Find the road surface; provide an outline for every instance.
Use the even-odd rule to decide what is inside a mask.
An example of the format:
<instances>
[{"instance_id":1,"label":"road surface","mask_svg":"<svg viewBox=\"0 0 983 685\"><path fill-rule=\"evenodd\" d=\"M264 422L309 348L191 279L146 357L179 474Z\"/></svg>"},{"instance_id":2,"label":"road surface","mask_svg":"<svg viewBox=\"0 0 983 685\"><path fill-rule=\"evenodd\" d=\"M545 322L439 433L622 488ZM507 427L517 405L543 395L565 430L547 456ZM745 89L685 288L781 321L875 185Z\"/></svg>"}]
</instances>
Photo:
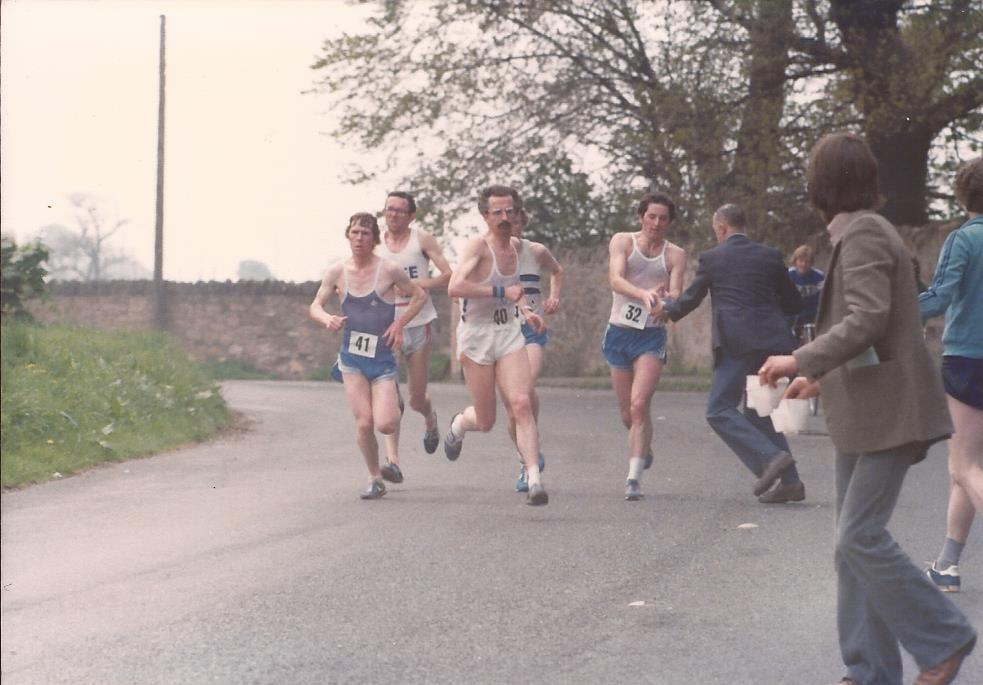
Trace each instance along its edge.
<instances>
[{"instance_id":1,"label":"road surface","mask_svg":"<svg viewBox=\"0 0 983 685\"><path fill-rule=\"evenodd\" d=\"M489 434L469 434L458 462L422 452L422 417L409 411L404 424L403 469L407 480L378 502L359 501L366 477L343 392L337 384L241 381L224 384L224 395L249 421L249 429L202 444L2 495L2 676L4 685L39 683L107 684L180 683L637 683L674 684L833 683L843 675L837 649L832 562L832 458L827 436L811 435L792 438L808 497L801 505L763 506L750 495L751 477L702 420L703 393L656 393L653 408L657 438L654 467L644 475L642 502L624 502L625 438L611 392L543 388L541 427L550 505L532 509L513 489L518 463L501 424ZM918 564L933 558L943 539L947 476L943 445L910 474L891 528ZM953 599L983 627L983 545L978 524L963 557L964 591ZM432 388L442 426L467 401L464 386L440 383ZM983 683L983 658L979 649L966 664L959 683ZM906 659L906 680L914 680L914 665Z\"/></svg>"}]
</instances>

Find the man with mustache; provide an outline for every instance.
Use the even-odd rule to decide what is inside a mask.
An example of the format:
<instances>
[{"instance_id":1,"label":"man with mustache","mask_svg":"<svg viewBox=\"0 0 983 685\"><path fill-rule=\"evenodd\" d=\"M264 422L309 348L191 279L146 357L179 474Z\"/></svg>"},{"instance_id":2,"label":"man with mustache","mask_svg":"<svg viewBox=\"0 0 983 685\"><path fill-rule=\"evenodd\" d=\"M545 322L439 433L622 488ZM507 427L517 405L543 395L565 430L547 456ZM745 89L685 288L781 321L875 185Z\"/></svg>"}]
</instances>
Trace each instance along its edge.
<instances>
[{"instance_id":1,"label":"man with mustache","mask_svg":"<svg viewBox=\"0 0 983 685\"><path fill-rule=\"evenodd\" d=\"M469 240L447 288L450 296L460 298L460 320L457 330L457 350L473 404L454 416L444 440L445 455L453 462L460 455L465 434L470 431L489 432L494 425L496 410L496 385L501 391L510 415L514 418L517 447L525 465L528 483L527 504L546 505L549 498L543 485L538 461L539 447L538 431L531 404L532 376L521 327L523 319L536 332L543 330L543 320L527 305L520 279L518 256L519 240L512 237L512 229L522 210L522 199L514 188L495 184L482 190L478 198L478 209L488 227L484 233Z\"/></svg>"}]
</instances>

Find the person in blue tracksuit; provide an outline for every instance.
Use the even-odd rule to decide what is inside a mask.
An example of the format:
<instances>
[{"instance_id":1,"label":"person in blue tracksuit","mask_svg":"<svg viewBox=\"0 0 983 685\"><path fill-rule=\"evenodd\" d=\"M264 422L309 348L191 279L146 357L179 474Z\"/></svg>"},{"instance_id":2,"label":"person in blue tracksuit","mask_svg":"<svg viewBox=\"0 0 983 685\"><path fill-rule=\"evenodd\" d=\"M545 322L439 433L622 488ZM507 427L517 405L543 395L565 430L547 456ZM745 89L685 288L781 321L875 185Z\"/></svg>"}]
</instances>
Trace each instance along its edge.
<instances>
[{"instance_id":1,"label":"person in blue tracksuit","mask_svg":"<svg viewBox=\"0 0 983 685\"><path fill-rule=\"evenodd\" d=\"M983 158L978 158L959 170L954 184L957 201L967 210L969 219L945 239L932 283L918 298L923 320L945 313L942 373L947 403L956 431L948 442L950 481L946 538L939 556L926 573L945 592L959 591L961 582L958 563L976 512L983 513L983 373Z\"/></svg>"}]
</instances>

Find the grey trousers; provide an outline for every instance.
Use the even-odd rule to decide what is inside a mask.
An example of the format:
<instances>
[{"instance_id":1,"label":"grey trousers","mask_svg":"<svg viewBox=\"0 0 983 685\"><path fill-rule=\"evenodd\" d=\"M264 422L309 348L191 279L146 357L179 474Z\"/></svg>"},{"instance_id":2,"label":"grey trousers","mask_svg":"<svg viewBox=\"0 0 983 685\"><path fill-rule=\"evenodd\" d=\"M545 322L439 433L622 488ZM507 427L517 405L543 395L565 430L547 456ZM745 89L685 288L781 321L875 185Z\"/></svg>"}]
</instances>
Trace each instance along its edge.
<instances>
[{"instance_id":1,"label":"grey trousers","mask_svg":"<svg viewBox=\"0 0 983 685\"><path fill-rule=\"evenodd\" d=\"M916 444L873 453L836 455L836 519L835 564L838 577L837 617L841 652L848 677L863 685L901 685L902 665L899 644L910 653L922 671L937 665L968 644L975 642L976 634L965 617L912 562L888 532L887 526L896 504L907 471L921 448Z\"/></svg>"}]
</instances>

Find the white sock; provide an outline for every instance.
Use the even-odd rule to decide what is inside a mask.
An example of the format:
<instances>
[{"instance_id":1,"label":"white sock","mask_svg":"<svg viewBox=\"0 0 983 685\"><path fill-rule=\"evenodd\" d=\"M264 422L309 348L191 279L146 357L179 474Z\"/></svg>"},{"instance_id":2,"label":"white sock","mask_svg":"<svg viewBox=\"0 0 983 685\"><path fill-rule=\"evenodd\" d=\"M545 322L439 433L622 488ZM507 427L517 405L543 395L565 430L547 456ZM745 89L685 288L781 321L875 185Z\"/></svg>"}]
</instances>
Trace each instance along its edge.
<instances>
[{"instance_id":1,"label":"white sock","mask_svg":"<svg viewBox=\"0 0 983 685\"><path fill-rule=\"evenodd\" d=\"M644 467L644 459L640 457L633 457L629 459L629 468L628 479L633 480L640 481Z\"/></svg>"},{"instance_id":2,"label":"white sock","mask_svg":"<svg viewBox=\"0 0 983 685\"><path fill-rule=\"evenodd\" d=\"M541 476L538 464L531 467L526 467L528 478L528 483L531 488L534 485L541 485Z\"/></svg>"},{"instance_id":3,"label":"white sock","mask_svg":"<svg viewBox=\"0 0 983 685\"><path fill-rule=\"evenodd\" d=\"M463 439L465 432L466 432L461 425L463 421L463 413L457 415L453 420L450 427L450 431L456 440Z\"/></svg>"}]
</instances>

